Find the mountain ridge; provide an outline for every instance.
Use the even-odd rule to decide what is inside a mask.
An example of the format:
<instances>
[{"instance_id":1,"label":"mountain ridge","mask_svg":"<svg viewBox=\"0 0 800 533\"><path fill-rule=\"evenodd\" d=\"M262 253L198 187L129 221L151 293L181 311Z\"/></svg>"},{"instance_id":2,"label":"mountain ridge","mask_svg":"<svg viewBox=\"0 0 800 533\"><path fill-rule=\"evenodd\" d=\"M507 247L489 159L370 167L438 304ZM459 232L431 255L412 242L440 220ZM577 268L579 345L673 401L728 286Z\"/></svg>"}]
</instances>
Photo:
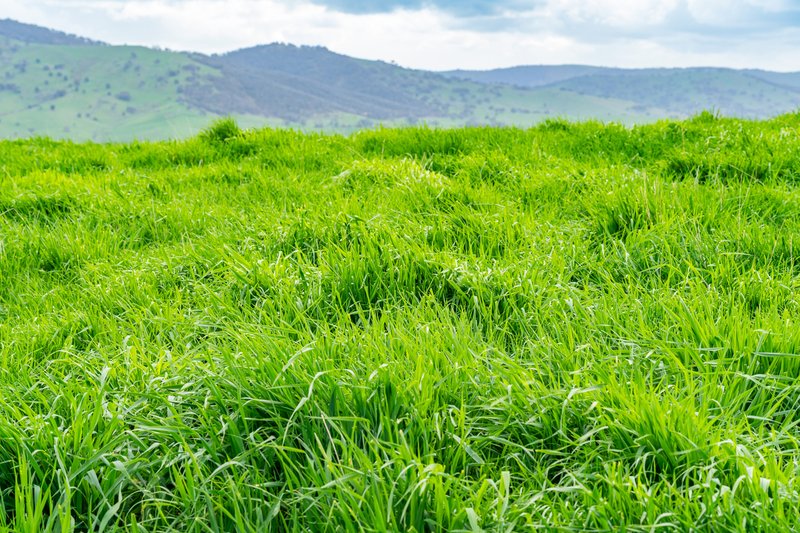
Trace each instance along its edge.
<instances>
[{"instance_id":1,"label":"mountain ridge","mask_svg":"<svg viewBox=\"0 0 800 533\"><path fill-rule=\"evenodd\" d=\"M80 46L90 45L93 46L103 46L107 45L106 43L52 29L24 23L8 18L0 19L0 35L22 42L34 44Z\"/></svg>"},{"instance_id":2,"label":"mountain ridge","mask_svg":"<svg viewBox=\"0 0 800 533\"><path fill-rule=\"evenodd\" d=\"M245 127L270 126L345 132L367 127L418 124L443 127L481 125L528 127L548 119L597 120L636 124L667 118L684 118L705 110L745 118L763 118L800 110L800 73L708 67L631 69L582 65L528 65L484 71L463 70L436 72L401 67L392 63L354 58L322 47L272 43L210 55L125 45L113 45L7 19L0 21L0 139L40 135L102 141L190 136L218 117L233 116Z\"/></svg>"}]
</instances>

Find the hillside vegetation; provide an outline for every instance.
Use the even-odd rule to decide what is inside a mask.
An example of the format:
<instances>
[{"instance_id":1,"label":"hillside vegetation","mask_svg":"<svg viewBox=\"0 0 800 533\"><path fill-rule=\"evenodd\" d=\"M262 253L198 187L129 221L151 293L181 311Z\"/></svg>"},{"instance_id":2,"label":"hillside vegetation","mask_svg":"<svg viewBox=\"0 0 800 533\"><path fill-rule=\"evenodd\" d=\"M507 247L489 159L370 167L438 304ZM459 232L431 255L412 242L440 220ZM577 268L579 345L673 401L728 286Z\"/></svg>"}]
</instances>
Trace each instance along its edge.
<instances>
[{"instance_id":1,"label":"hillside vegetation","mask_svg":"<svg viewBox=\"0 0 800 533\"><path fill-rule=\"evenodd\" d=\"M75 140L120 141L184 138L195 134L213 119L232 115L244 126L281 126L305 130L351 132L370 127L420 125L451 127L471 125L510 125L526 127L551 119L615 121L630 125L670 118L684 118L709 108L727 117L766 118L800 109L800 74L718 69L652 69L630 70L580 66L527 66L481 72L459 71L440 73L409 69L385 62L356 59L319 47L272 43L213 56L128 46L112 46L48 29L0 19L0 138L25 138L37 136Z\"/></svg>"},{"instance_id":2,"label":"hillside vegetation","mask_svg":"<svg viewBox=\"0 0 800 533\"><path fill-rule=\"evenodd\" d=\"M796 531L800 514L800 266L794 244L800 228L800 115L787 115L764 123L727 120L704 114L691 120L636 127L551 121L533 129L385 129L346 137L275 130L243 131L227 120L186 141L99 145L37 140L0 142L0 527L21 531L370 531L651 530Z\"/></svg>"},{"instance_id":3,"label":"hillside vegetation","mask_svg":"<svg viewBox=\"0 0 800 533\"><path fill-rule=\"evenodd\" d=\"M96 45L62 46L32 44L11 46L4 49L0 39L0 80L0 137L22 137L45 136L78 140L125 140L187 136L200 129L215 116L190 107L181 98L182 88L213 72L211 68L203 68L181 54L166 53L141 47L113 47Z\"/></svg>"},{"instance_id":4,"label":"hillside vegetation","mask_svg":"<svg viewBox=\"0 0 800 533\"><path fill-rule=\"evenodd\" d=\"M584 96L593 96L599 99L614 98L631 104L630 111L652 115L654 111L662 117L684 117L710 108L725 116L748 118L766 118L798 109L800 105L800 76L796 73L782 73L757 70L738 70L722 68L696 68L626 69L565 65L561 66L526 66L486 71L456 71L445 73L453 78L471 80L490 85L504 85L525 88L545 87Z\"/></svg>"}]
</instances>

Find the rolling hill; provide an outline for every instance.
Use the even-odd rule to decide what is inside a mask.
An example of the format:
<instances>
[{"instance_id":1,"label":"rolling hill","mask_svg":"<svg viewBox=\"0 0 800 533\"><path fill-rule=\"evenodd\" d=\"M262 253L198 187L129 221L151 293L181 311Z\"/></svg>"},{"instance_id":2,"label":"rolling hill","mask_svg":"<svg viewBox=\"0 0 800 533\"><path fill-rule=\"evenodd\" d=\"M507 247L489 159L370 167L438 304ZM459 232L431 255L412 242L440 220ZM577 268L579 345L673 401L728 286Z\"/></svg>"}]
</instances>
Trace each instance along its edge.
<instances>
[{"instance_id":1,"label":"rolling hill","mask_svg":"<svg viewBox=\"0 0 800 533\"><path fill-rule=\"evenodd\" d=\"M534 89L546 87L585 96L620 99L634 104L633 110L661 109L668 118L683 118L707 110L712 110L722 115L746 118L766 118L797 109L800 105L800 73L782 73L757 70L738 70L722 68L624 69L571 65L561 66L526 66L486 71L451 71L444 74L450 77L492 85L499 84L514 87Z\"/></svg>"},{"instance_id":2,"label":"rolling hill","mask_svg":"<svg viewBox=\"0 0 800 533\"><path fill-rule=\"evenodd\" d=\"M54 30L28 24L21 23L17 21L9 19L4 19L0 21L0 33L3 37L25 43L56 45L100 45L105 44L100 42Z\"/></svg>"},{"instance_id":3,"label":"rolling hill","mask_svg":"<svg viewBox=\"0 0 800 533\"><path fill-rule=\"evenodd\" d=\"M616 71L617 69L579 65L540 65L538 66L521 66L481 71L458 70L443 72L442 74L450 77L469 80L487 84L499 84L530 88L545 86L567 80L597 73Z\"/></svg>"},{"instance_id":4,"label":"rolling hill","mask_svg":"<svg viewBox=\"0 0 800 533\"><path fill-rule=\"evenodd\" d=\"M367 127L426 123L433 126L489 125L529 126L550 118L593 119L631 124L691 115L708 108L730 116L760 119L800 108L800 75L751 70L701 69L659 69L627 70L575 65L521 67L480 72L473 71L431 72L404 68L394 64L353 58L319 47L268 44L212 56L132 46L115 46L7 19L0 22L0 138L43 136L81 140L112 141L182 137L194 134L218 116L233 116L244 126L282 126L307 130L348 131Z\"/></svg>"}]
</instances>

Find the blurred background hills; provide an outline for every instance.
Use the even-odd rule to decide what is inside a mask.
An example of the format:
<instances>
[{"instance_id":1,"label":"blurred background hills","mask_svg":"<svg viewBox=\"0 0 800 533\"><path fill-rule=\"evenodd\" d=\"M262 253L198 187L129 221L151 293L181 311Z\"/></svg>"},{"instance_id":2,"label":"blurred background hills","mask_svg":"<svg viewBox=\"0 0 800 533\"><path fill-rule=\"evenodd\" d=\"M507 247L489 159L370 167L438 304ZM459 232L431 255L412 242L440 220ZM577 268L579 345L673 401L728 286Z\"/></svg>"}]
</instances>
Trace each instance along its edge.
<instances>
[{"instance_id":1,"label":"blurred background hills","mask_svg":"<svg viewBox=\"0 0 800 533\"><path fill-rule=\"evenodd\" d=\"M193 134L219 116L234 116L242 126L276 126L344 132L380 125L428 124L434 126L488 125L529 126L548 119L593 119L631 124L691 116L704 110L742 118L765 118L800 109L800 74L719 68L623 69L576 65L515 67L495 70L434 72L404 68L387 62L356 59L319 47L267 44L215 56L132 46L115 46L12 20L0 20L0 138L44 136L77 140L120 141L181 137Z\"/></svg>"}]
</instances>

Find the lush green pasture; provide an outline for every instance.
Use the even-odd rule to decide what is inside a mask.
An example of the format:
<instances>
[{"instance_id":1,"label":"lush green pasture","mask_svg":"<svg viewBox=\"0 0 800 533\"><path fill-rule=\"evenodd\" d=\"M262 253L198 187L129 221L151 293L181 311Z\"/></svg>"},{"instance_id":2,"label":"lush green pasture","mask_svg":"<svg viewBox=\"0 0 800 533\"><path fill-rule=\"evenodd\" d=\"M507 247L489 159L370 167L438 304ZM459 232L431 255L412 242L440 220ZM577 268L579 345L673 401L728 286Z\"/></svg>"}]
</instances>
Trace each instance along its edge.
<instances>
[{"instance_id":1,"label":"lush green pasture","mask_svg":"<svg viewBox=\"0 0 800 533\"><path fill-rule=\"evenodd\" d=\"M185 142L99 145L34 140L0 144L0 530L383 531L642 530L780 531L800 528L800 257L800 114L764 122L723 121L706 114L692 120L637 127L549 122L535 129L380 130L343 137L268 130L243 133L224 122Z\"/></svg>"}]
</instances>

